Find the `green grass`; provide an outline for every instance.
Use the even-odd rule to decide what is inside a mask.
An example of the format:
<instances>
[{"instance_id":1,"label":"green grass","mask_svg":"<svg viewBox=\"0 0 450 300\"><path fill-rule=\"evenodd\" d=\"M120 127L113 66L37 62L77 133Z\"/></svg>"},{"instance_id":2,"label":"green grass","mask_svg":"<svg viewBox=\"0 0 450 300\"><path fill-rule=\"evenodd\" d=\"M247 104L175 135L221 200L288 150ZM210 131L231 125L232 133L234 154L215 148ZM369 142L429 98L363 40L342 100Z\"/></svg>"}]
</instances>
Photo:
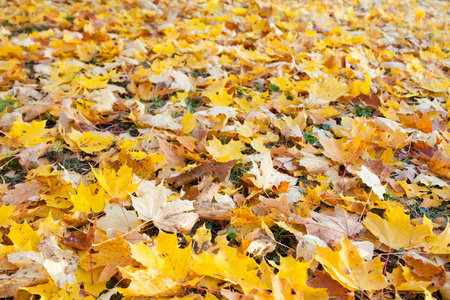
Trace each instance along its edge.
<instances>
[{"instance_id":1,"label":"green grass","mask_svg":"<svg viewBox=\"0 0 450 300\"><path fill-rule=\"evenodd\" d=\"M198 70L196 70L191 73L191 74L194 78L201 77L205 77L206 73L202 71Z\"/></svg>"},{"instance_id":2,"label":"green grass","mask_svg":"<svg viewBox=\"0 0 450 300\"><path fill-rule=\"evenodd\" d=\"M11 155L6 158L0 161L0 177L1 183L5 183L9 185L14 185L16 184L24 181L27 174L24 170L23 172L22 166L20 165L18 157L14 159L14 155ZM16 177L10 178L4 175L11 171L16 171L15 176Z\"/></svg>"},{"instance_id":3,"label":"green grass","mask_svg":"<svg viewBox=\"0 0 450 300\"><path fill-rule=\"evenodd\" d=\"M192 99L188 99L186 105L186 107L190 113L194 113L198 107L200 107L202 103L201 101L197 101Z\"/></svg>"},{"instance_id":4,"label":"green grass","mask_svg":"<svg viewBox=\"0 0 450 300\"><path fill-rule=\"evenodd\" d=\"M2 112L6 110L11 111L15 108L15 105L17 101L11 94L4 98L5 99L0 98L0 112Z\"/></svg>"},{"instance_id":5,"label":"green grass","mask_svg":"<svg viewBox=\"0 0 450 300\"><path fill-rule=\"evenodd\" d=\"M251 169L252 163L250 162L244 164L241 160L240 162L235 165L232 169L230 173L230 181L236 186L241 186L242 184L242 179L241 179L244 174L245 173Z\"/></svg>"},{"instance_id":6,"label":"green grass","mask_svg":"<svg viewBox=\"0 0 450 300\"><path fill-rule=\"evenodd\" d=\"M354 112L357 117L370 117L373 115L374 111L374 110L369 107L364 106L360 105L356 105L358 106L355 106L355 112Z\"/></svg>"},{"instance_id":7,"label":"green grass","mask_svg":"<svg viewBox=\"0 0 450 300\"><path fill-rule=\"evenodd\" d=\"M278 92L280 91L280 87L274 84L269 84L269 87L273 90L271 91Z\"/></svg>"},{"instance_id":8,"label":"green grass","mask_svg":"<svg viewBox=\"0 0 450 300\"><path fill-rule=\"evenodd\" d=\"M318 143L317 137L316 139L311 132L305 132L304 135L305 143L310 144L314 144Z\"/></svg>"}]
</instances>

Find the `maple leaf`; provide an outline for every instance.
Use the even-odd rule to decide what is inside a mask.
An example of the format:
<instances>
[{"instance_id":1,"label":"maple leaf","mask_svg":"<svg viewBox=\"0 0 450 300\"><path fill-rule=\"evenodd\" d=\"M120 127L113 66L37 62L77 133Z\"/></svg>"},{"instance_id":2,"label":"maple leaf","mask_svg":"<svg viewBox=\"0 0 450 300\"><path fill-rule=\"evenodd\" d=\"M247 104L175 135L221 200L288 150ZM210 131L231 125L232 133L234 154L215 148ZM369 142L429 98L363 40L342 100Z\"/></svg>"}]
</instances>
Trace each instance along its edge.
<instances>
[{"instance_id":1,"label":"maple leaf","mask_svg":"<svg viewBox=\"0 0 450 300\"><path fill-rule=\"evenodd\" d=\"M30 169L39 167L42 163L37 159L41 156L45 154L50 147L50 146L45 143L42 142L33 147L30 147L20 152L19 157L19 163L26 169Z\"/></svg>"},{"instance_id":2,"label":"maple leaf","mask_svg":"<svg viewBox=\"0 0 450 300\"><path fill-rule=\"evenodd\" d=\"M437 150L433 155L430 160L428 164L431 170L437 174L444 176L448 179L450 179L450 167L449 162L450 160L449 155L440 150Z\"/></svg>"},{"instance_id":3,"label":"maple leaf","mask_svg":"<svg viewBox=\"0 0 450 300\"><path fill-rule=\"evenodd\" d=\"M17 253L11 255L10 261L20 269L13 274L9 276L5 275L0 278L0 297L14 297L18 292L20 288L41 284L47 283L49 281L48 274L45 269L41 264L37 263L31 259L24 256L22 251L18 256Z\"/></svg>"},{"instance_id":4,"label":"maple leaf","mask_svg":"<svg viewBox=\"0 0 450 300\"><path fill-rule=\"evenodd\" d=\"M44 137L49 133L49 129L46 129L46 121L37 122L39 121L33 121L31 124L22 122L22 119L19 119L14 122L8 134L11 138L17 138L21 144L27 147L32 147L37 145L42 142L47 142L52 138Z\"/></svg>"},{"instance_id":5,"label":"maple leaf","mask_svg":"<svg viewBox=\"0 0 450 300\"><path fill-rule=\"evenodd\" d=\"M0 227L6 227L11 224L11 220L10 218L13 213L15 206L8 206L2 205L4 206L0 206Z\"/></svg>"},{"instance_id":6,"label":"maple leaf","mask_svg":"<svg viewBox=\"0 0 450 300\"><path fill-rule=\"evenodd\" d=\"M132 183L133 176L132 174L133 170L126 165L123 165L117 172L112 169L105 169L96 171L95 169L92 170L99 183L106 192L113 198L121 200L126 199L129 193L133 193L136 189L138 185Z\"/></svg>"},{"instance_id":7,"label":"maple leaf","mask_svg":"<svg viewBox=\"0 0 450 300\"><path fill-rule=\"evenodd\" d=\"M383 199L383 195L386 191L386 190L385 186L382 186L381 183L380 179L374 174L366 167L363 164L361 171L356 171L356 172L361 179L367 186L371 187L373 192L380 198L378 199Z\"/></svg>"},{"instance_id":8,"label":"maple leaf","mask_svg":"<svg viewBox=\"0 0 450 300\"><path fill-rule=\"evenodd\" d=\"M247 234L244 238L244 240L250 240L250 243L245 251L257 257L260 257L269 253L275 250L276 245L276 241L272 233L269 229L265 223L262 223L260 228L255 229Z\"/></svg>"},{"instance_id":9,"label":"maple leaf","mask_svg":"<svg viewBox=\"0 0 450 300\"><path fill-rule=\"evenodd\" d=\"M249 294L254 288L264 290L268 288L268 282L266 282L257 273L262 273L259 265L254 260L247 256L241 257L236 248L228 247L226 239L220 239L218 242L218 249L222 249L215 254L213 248L209 249L199 255L193 256L192 266L192 270L199 275L209 276L223 280L239 286L243 290L244 294Z\"/></svg>"},{"instance_id":10,"label":"maple leaf","mask_svg":"<svg viewBox=\"0 0 450 300\"><path fill-rule=\"evenodd\" d=\"M196 119L192 113L190 112L189 112L182 118L181 123L183 126L183 128L181 130L182 133L187 134L191 133L197 126L196 123Z\"/></svg>"},{"instance_id":11,"label":"maple leaf","mask_svg":"<svg viewBox=\"0 0 450 300\"><path fill-rule=\"evenodd\" d=\"M244 148L241 141L236 141L232 140L227 143L229 144L222 144L220 140L213 136L212 140L208 141L208 146L206 146L206 150L213 156L213 158L219 162L226 162L237 159L240 159L242 155L240 150Z\"/></svg>"},{"instance_id":12,"label":"maple leaf","mask_svg":"<svg viewBox=\"0 0 450 300\"><path fill-rule=\"evenodd\" d=\"M101 113L107 112L111 112L113 111L113 107L117 101L117 99L114 95L111 89L105 88L106 89L97 90L88 95L86 98L90 100L95 100L93 101L98 102L92 106L91 109L95 110Z\"/></svg>"},{"instance_id":13,"label":"maple leaf","mask_svg":"<svg viewBox=\"0 0 450 300\"><path fill-rule=\"evenodd\" d=\"M346 237L340 244L341 249L335 252L328 248L318 247L316 252L315 259L323 265L329 274L347 288L351 290L361 290L374 291L384 289L388 284L386 279L382 274L384 264L380 261L379 257L369 261L362 259L358 253L357 248Z\"/></svg>"},{"instance_id":14,"label":"maple leaf","mask_svg":"<svg viewBox=\"0 0 450 300\"><path fill-rule=\"evenodd\" d=\"M373 234L379 238L381 242L393 249L401 249L399 248L411 249L419 247L425 243L426 238L432 236L432 226L431 222L428 218L424 217L423 224L413 225L409 215L405 214L402 208L399 204L387 202L385 206L386 208L384 219L373 213L369 212L364 220L364 224Z\"/></svg>"},{"instance_id":15,"label":"maple leaf","mask_svg":"<svg viewBox=\"0 0 450 300\"><path fill-rule=\"evenodd\" d=\"M38 248L40 252L27 251L15 253L8 256L8 260L13 263L20 260L26 259L30 259L42 265L54 281L56 285L62 288L66 285L76 283L75 273L74 272L78 266L78 256L73 252L61 249L58 245L58 243L55 236L48 237L43 237L40 242Z\"/></svg>"},{"instance_id":16,"label":"maple leaf","mask_svg":"<svg viewBox=\"0 0 450 300\"><path fill-rule=\"evenodd\" d=\"M271 274L272 287L273 291L273 295L274 299L299 300L304 299L303 293L299 293L295 291L292 287L290 280L282 278L279 277L274 274ZM319 299L321 298L316 298Z\"/></svg>"},{"instance_id":17,"label":"maple leaf","mask_svg":"<svg viewBox=\"0 0 450 300\"><path fill-rule=\"evenodd\" d=\"M340 163L347 164L356 161L362 154L366 149L367 145L362 141L360 136L358 135L352 139L344 140L345 139L337 140L331 137L327 140L321 137L318 139L324 148L323 152L326 157L330 158L335 161Z\"/></svg>"},{"instance_id":18,"label":"maple leaf","mask_svg":"<svg viewBox=\"0 0 450 300\"><path fill-rule=\"evenodd\" d=\"M23 251L33 250L33 251L37 250L39 243L39 237L37 232L26 222L22 224L18 224L14 222L12 222L8 236L8 237L14 245L14 246Z\"/></svg>"},{"instance_id":19,"label":"maple leaf","mask_svg":"<svg viewBox=\"0 0 450 300\"><path fill-rule=\"evenodd\" d=\"M6 191L1 199L4 204L9 205L16 205L24 202L25 201L38 201L40 198L40 192L44 190L44 188L38 181L33 179L29 182L21 183L17 184L14 189L8 190Z\"/></svg>"},{"instance_id":20,"label":"maple leaf","mask_svg":"<svg viewBox=\"0 0 450 300\"><path fill-rule=\"evenodd\" d=\"M74 205L73 211L79 211L87 213L91 213L92 212L97 213L102 211L105 207L105 200L107 200L106 193L104 189L99 189L98 193L94 193L98 186L96 185L85 186L83 182L81 182L77 189L77 193L73 195L71 193L71 200Z\"/></svg>"},{"instance_id":21,"label":"maple leaf","mask_svg":"<svg viewBox=\"0 0 450 300\"><path fill-rule=\"evenodd\" d=\"M132 262L132 258L130 256L130 248L126 241L118 235L113 239L104 241L98 245L94 245L92 249L95 251L92 255L92 268L103 268L97 282L103 282L109 280L119 269L119 267L123 267L128 265ZM87 271L91 269L91 261L89 255L88 255L81 259L80 260L80 267Z\"/></svg>"},{"instance_id":22,"label":"maple leaf","mask_svg":"<svg viewBox=\"0 0 450 300\"><path fill-rule=\"evenodd\" d=\"M58 6L37 0L27 7L20 0L9 0L8 14L0 29L0 161L0 227L0 267L0 297L56 299L109 298L119 290L125 298L298 299L351 298L356 290L368 297L413 293L430 300L438 289L443 298L450 298L450 281L445 266L450 240L445 204L450 197L450 177L448 45L444 30L448 4L438 0L427 6L419 1L408 1L408 9L385 1L327 1L257 1L246 6L242 1L207 0L195 5L176 0L167 5L146 0L106 1L93 6L87 1L57 1ZM108 290L105 283L115 276L128 287ZM65 258L71 247L77 249L81 262ZM392 260L392 251L406 250L401 259ZM85 233L76 229L94 223ZM378 255L389 263L373 258L375 247ZM294 234L296 241L275 226Z\"/></svg>"},{"instance_id":23,"label":"maple leaf","mask_svg":"<svg viewBox=\"0 0 450 300\"><path fill-rule=\"evenodd\" d=\"M333 215L327 215L313 211L310 212L312 219L306 218L305 223L306 228L309 235L316 236L326 242L331 239L336 240L341 240L348 235L352 236L362 230L363 226L359 221L359 215L351 215L344 210L340 205L335 206Z\"/></svg>"},{"instance_id":24,"label":"maple leaf","mask_svg":"<svg viewBox=\"0 0 450 300\"><path fill-rule=\"evenodd\" d=\"M98 219L97 224L98 228L102 229L108 232L108 236L115 236L116 231L124 233L129 231L138 227L141 223L135 211L126 210L122 208L118 205L112 204L107 204L104 209L105 216Z\"/></svg>"},{"instance_id":25,"label":"maple leaf","mask_svg":"<svg viewBox=\"0 0 450 300\"><path fill-rule=\"evenodd\" d=\"M448 245L450 242L450 230L448 224L445 229L440 233L438 235L432 234L431 236L427 236L425 239L426 241L423 246L427 251L427 252L435 254L449 254L450 252L450 247L449 249Z\"/></svg>"},{"instance_id":26,"label":"maple leaf","mask_svg":"<svg viewBox=\"0 0 450 300\"><path fill-rule=\"evenodd\" d=\"M295 291L303 294L303 299L327 299L329 298L325 290L326 289L317 289L307 286L308 274L308 270L311 263L302 263L297 261L292 257L280 258L279 273L276 274L280 278L289 279L291 283L292 287Z\"/></svg>"},{"instance_id":27,"label":"maple leaf","mask_svg":"<svg viewBox=\"0 0 450 300\"><path fill-rule=\"evenodd\" d=\"M161 231L155 241L156 249L152 249L142 243L131 245L131 249L132 257L145 266L147 270L140 270L129 268L122 268L121 272L125 278L139 278L140 284L131 284L128 288L118 290L127 295L151 296L176 295L180 290L180 286L186 283L189 278L191 267L191 249L190 245L183 249L179 249L176 234L167 234Z\"/></svg>"},{"instance_id":28,"label":"maple leaf","mask_svg":"<svg viewBox=\"0 0 450 300\"><path fill-rule=\"evenodd\" d=\"M311 85L309 90L311 95L317 98L329 101L334 101L343 95L348 91L348 88L342 81L335 77L330 76L322 82L318 81Z\"/></svg>"},{"instance_id":29,"label":"maple leaf","mask_svg":"<svg viewBox=\"0 0 450 300\"><path fill-rule=\"evenodd\" d=\"M149 221L153 221L158 228L171 232L179 232L183 230L190 230L197 220L199 216L193 212L194 208L193 203L189 201L179 199L169 202L167 202L166 188L164 186L162 181L159 185L152 189L147 189L143 195L139 197L131 196L133 205L142 220Z\"/></svg>"},{"instance_id":30,"label":"maple leaf","mask_svg":"<svg viewBox=\"0 0 450 300\"><path fill-rule=\"evenodd\" d=\"M68 138L74 143L75 143L76 147L82 150L87 153L92 154L95 152L101 151L107 149L113 140L111 137L103 135L97 135L90 131L86 132L80 132L76 130L72 130L72 131Z\"/></svg>"}]
</instances>

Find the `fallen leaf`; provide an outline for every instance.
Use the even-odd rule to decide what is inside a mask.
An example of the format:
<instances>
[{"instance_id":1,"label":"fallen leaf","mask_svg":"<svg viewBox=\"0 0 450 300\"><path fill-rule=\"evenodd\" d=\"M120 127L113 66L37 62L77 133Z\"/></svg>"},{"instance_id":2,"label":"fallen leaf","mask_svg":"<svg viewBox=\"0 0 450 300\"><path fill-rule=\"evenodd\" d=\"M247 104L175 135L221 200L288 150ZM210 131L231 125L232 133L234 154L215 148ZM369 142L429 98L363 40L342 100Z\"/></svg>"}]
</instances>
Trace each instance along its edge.
<instances>
[{"instance_id":1,"label":"fallen leaf","mask_svg":"<svg viewBox=\"0 0 450 300\"><path fill-rule=\"evenodd\" d=\"M417 275L422 277L431 279L436 287L440 287L445 284L446 280L446 275L444 267L440 265L437 265L430 260L414 252L410 252L402 256L402 258L409 267L413 273Z\"/></svg>"},{"instance_id":2,"label":"fallen leaf","mask_svg":"<svg viewBox=\"0 0 450 300\"><path fill-rule=\"evenodd\" d=\"M410 216L404 213L402 208L398 205L394 203L390 204L389 201L386 205L386 210L383 218L373 213L369 212L363 222L367 229L369 229L373 234L379 238L382 243L393 249L401 249L399 248L411 249L419 247L424 244L426 239L432 236L432 228L431 221L425 217L424 218L423 224L417 225L411 224Z\"/></svg>"},{"instance_id":3,"label":"fallen leaf","mask_svg":"<svg viewBox=\"0 0 450 300\"><path fill-rule=\"evenodd\" d=\"M14 189L8 190L6 191L1 199L5 205L16 205L22 203L26 201L40 201L40 192L46 189L41 185L40 185L38 181L34 179L28 182L16 184Z\"/></svg>"},{"instance_id":4,"label":"fallen leaf","mask_svg":"<svg viewBox=\"0 0 450 300\"><path fill-rule=\"evenodd\" d=\"M241 158L242 154L241 153L241 149L243 149L243 145L241 141L237 141L231 140L226 144L222 144L220 140L213 136L212 140L208 141L208 146L206 146L206 150L213 156L213 158L219 162L225 163L233 160L237 160Z\"/></svg>"},{"instance_id":5,"label":"fallen leaf","mask_svg":"<svg viewBox=\"0 0 450 300\"><path fill-rule=\"evenodd\" d=\"M446 177L448 179L450 179L450 157L440 150L437 150L433 155L428 163L428 165L432 171L439 175Z\"/></svg>"},{"instance_id":6,"label":"fallen leaf","mask_svg":"<svg viewBox=\"0 0 450 300\"><path fill-rule=\"evenodd\" d=\"M94 245L92 249L94 251L92 255L92 268L103 268L99 278L97 282L103 282L109 280L113 275L119 271L119 267L123 267L128 265L132 262L132 258L130 256L130 250L128 245L126 241L118 235L113 239L105 241L99 245ZM86 271L91 269L90 257L87 254L80 262L79 266Z\"/></svg>"},{"instance_id":7,"label":"fallen leaf","mask_svg":"<svg viewBox=\"0 0 450 300\"><path fill-rule=\"evenodd\" d=\"M179 232L183 230L190 230L197 220L199 216L193 212L194 208L193 203L186 200L177 199L167 203L167 197L163 183L162 181L160 184L153 189L148 191L143 195L139 197L131 196L133 204L141 219L147 221L153 221L158 228L171 232Z\"/></svg>"},{"instance_id":8,"label":"fallen leaf","mask_svg":"<svg viewBox=\"0 0 450 300\"><path fill-rule=\"evenodd\" d=\"M380 261L379 257L367 262L359 256L357 249L357 247L351 244L350 240L345 238L340 244L341 248L339 251L334 251L328 248L318 247L315 258L319 262L324 266L326 271L336 280L340 282L342 285L351 290L360 290L375 291L380 290L388 286L386 278L381 274L385 264Z\"/></svg>"},{"instance_id":9,"label":"fallen leaf","mask_svg":"<svg viewBox=\"0 0 450 300\"><path fill-rule=\"evenodd\" d=\"M308 235L319 237L322 241L326 242L330 240L341 240L347 236L353 236L363 229L363 225L359 221L359 216L354 214L350 214L341 207L340 205L335 206L333 215L327 215L311 211L311 219L307 218L303 221L307 229Z\"/></svg>"},{"instance_id":10,"label":"fallen leaf","mask_svg":"<svg viewBox=\"0 0 450 300\"><path fill-rule=\"evenodd\" d=\"M379 178L366 167L363 165L361 169L361 171L356 171L356 172L361 179L367 186L371 187L373 192L380 198L378 199L383 199L383 196L385 192L386 194L386 190L385 186L381 185L381 182Z\"/></svg>"}]
</instances>

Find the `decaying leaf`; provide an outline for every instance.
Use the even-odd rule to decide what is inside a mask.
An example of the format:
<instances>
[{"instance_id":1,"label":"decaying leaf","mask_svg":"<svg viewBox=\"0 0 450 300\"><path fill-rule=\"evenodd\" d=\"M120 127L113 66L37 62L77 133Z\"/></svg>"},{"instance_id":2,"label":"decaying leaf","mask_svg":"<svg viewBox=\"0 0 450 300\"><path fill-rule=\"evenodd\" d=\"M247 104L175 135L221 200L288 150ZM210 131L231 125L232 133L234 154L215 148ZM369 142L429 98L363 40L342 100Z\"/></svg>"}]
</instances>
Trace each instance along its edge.
<instances>
[{"instance_id":1,"label":"decaying leaf","mask_svg":"<svg viewBox=\"0 0 450 300\"><path fill-rule=\"evenodd\" d=\"M194 208L193 203L186 200L177 199L167 203L166 187L162 183L151 190L147 190L144 195L139 197L131 196L132 198L133 205L138 213L140 218L145 221L153 221L158 228L171 232L179 232L183 230L190 230L197 220L199 216L193 212Z\"/></svg>"},{"instance_id":2,"label":"decaying leaf","mask_svg":"<svg viewBox=\"0 0 450 300\"><path fill-rule=\"evenodd\" d=\"M26 201L38 201L40 198L39 193L44 190L43 186L39 184L39 182L35 180L31 180L30 182L20 183L16 185L14 189L8 190L6 191L1 199L4 205L16 205L22 203Z\"/></svg>"}]
</instances>

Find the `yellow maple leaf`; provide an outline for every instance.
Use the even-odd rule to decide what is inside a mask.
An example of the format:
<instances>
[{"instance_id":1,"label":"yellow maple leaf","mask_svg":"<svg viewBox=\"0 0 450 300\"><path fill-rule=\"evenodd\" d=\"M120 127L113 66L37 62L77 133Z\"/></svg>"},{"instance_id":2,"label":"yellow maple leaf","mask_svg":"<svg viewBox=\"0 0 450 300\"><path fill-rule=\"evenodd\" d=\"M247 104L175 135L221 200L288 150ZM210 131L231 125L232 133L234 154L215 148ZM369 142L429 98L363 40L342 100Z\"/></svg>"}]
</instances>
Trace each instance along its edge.
<instances>
[{"instance_id":1,"label":"yellow maple leaf","mask_svg":"<svg viewBox=\"0 0 450 300\"><path fill-rule=\"evenodd\" d=\"M213 93L209 95L209 97L212 103L219 106L230 106L234 103L233 96L232 94L227 94L229 93L225 90L227 89L222 89L217 93Z\"/></svg>"},{"instance_id":2,"label":"yellow maple leaf","mask_svg":"<svg viewBox=\"0 0 450 300\"><path fill-rule=\"evenodd\" d=\"M10 230L8 237L16 247L22 251L36 251L39 243L39 237L36 231L33 230L30 225L26 221L22 224L18 224L13 221L11 225Z\"/></svg>"},{"instance_id":3,"label":"yellow maple leaf","mask_svg":"<svg viewBox=\"0 0 450 300\"><path fill-rule=\"evenodd\" d=\"M169 277L162 274L155 274L146 270L129 266L125 267L119 268L123 278L131 281L127 288L117 288L118 291L125 296L144 297L155 297L174 296L181 293L183 290L181 285Z\"/></svg>"},{"instance_id":4,"label":"yellow maple leaf","mask_svg":"<svg viewBox=\"0 0 450 300\"><path fill-rule=\"evenodd\" d=\"M342 96L348 91L348 87L339 79L332 76L328 76L323 82L317 81L310 86L309 90L310 94L316 98L329 101L335 101Z\"/></svg>"},{"instance_id":5,"label":"yellow maple leaf","mask_svg":"<svg viewBox=\"0 0 450 300\"><path fill-rule=\"evenodd\" d=\"M123 165L117 172L113 169L105 169L96 171L94 168L93 172L99 183L103 188L112 198L119 199L124 199L128 197L129 193L133 193L136 191L138 184L132 184L133 176L133 170L126 165Z\"/></svg>"},{"instance_id":6,"label":"yellow maple leaf","mask_svg":"<svg viewBox=\"0 0 450 300\"><path fill-rule=\"evenodd\" d=\"M50 130L45 128L46 126L46 121L33 121L31 124L22 122L22 119L17 119L12 126L8 134L9 138L17 138L21 144L27 147L31 147L35 146L41 142L47 142L51 140L51 138L47 138L45 137Z\"/></svg>"},{"instance_id":7,"label":"yellow maple leaf","mask_svg":"<svg viewBox=\"0 0 450 300\"><path fill-rule=\"evenodd\" d=\"M353 97L355 97L361 94L368 95L370 94L371 81L370 76L367 72L366 75L365 80L364 82L360 81L354 81L350 83L349 88L350 89L349 94Z\"/></svg>"},{"instance_id":8,"label":"yellow maple leaf","mask_svg":"<svg viewBox=\"0 0 450 300\"><path fill-rule=\"evenodd\" d=\"M10 218L15 208L15 206L8 206L4 205L0 207L0 227L7 227L11 222Z\"/></svg>"},{"instance_id":9,"label":"yellow maple leaf","mask_svg":"<svg viewBox=\"0 0 450 300\"><path fill-rule=\"evenodd\" d=\"M108 199L104 189L100 188L98 192L95 192L99 185L97 184L90 185L86 187L82 181L76 191L76 194L70 194L72 202L74 206L72 211L80 211L86 213L97 213L102 212L104 208Z\"/></svg>"},{"instance_id":10,"label":"yellow maple leaf","mask_svg":"<svg viewBox=\"0 0 450 300\"><path fill-rule=\"evenodd\" d=\"M155 251L154 247L151 248L144 243L145 242L141 242L137 244L130 244L131 254L132 258L139 262L145 267L157 270L161 270L164 265L164 259L160 256L159 256L157 251Z\"/></svg>"},{"instance_id":11,"label":"yellow maple leaf","mask_svg":"<svg viewBox=\"0 0 450 300\"><path fill-rule=\"evenodd\" d=\"M54 292L55 291L59 289L52 280L50 282L46 284L42 284L35 286L25 287L21 287L21 290L25 290L31 294L38 295L42 298L39 299L46 300L51 300Z\"/></svg>"},{"instance_id":12,"label":"yellow maple leaf","mask_svg":"<svg viewBox=\"0 0 450 300\"><path fill-rule=\"evenodd\" d=\"M373 213L369 212L364 220L364 224L373 234L379 238L382 243L393 249L401 249L399 248L411 249L419 247L424 245L426 239L432 236L432 231L433 227L430 220L424 216L423 224L413 225L409 215L405 214L400 204L396 203L387 202L382 206L387 207L383 218Z\"/></svg>"},{"instance_id":13,"label":"yellow maple leaf","mask_svg":"<svg viewBox=\"0 0 450 300\"><path fill-rule=\"evenodd\" d=\"M74 147L77 147L83 151L90 154L101 151L109 147L113 140L111 137L107 136L98 135L91 132L90 131L86 132L80 132L74 129L73 128L71 133L68 138L74 143Z\"/></svg>"},{"instance_id":14,"label":"yellow maple leaf","mask_svg":"<svg viewBox=\"0 0 450 300\"><path fill-rule=\"evenodd\" d=\"M157 238L154 241L156 245L156 248L159 254L164 260L164 264L161 270L162 273L179 282L184 282L188 280L189 273L191 269L191 246L190 244L186 247L182 249L178 247L178 240L176 234L170 234L160 231Z\"/></svg>"},{"instance_id":15,"label":"yellow maple leaf","mask_svg":"<svg viewBox=\"0 0 450 300\"><path fill-rule=\"evenodd\" d=\"M373 291L380 290L387 287L388 283L386 279L382 274L384 263L381 262L379 257L376 258L370 261L366 261L359 255L357 247L352 244L346 237L340 244L342 248L336 252L328 248L321 247L317 247L315 259L323 265L328 273L336 280L340 282L344 286L350 290L362 290Z\"/></svg>"},{"instance_id":16,"label":"yellow maple leaf","mask_svg":"<svg viewBox=\"0 0 450 300\"><path fill-rule=\"evenodd\" d=\"M78 284L83 284L83 289L88 292L94 295L100 295L100 293L106 289L106 283L105 281L101 282L97 282L101 274L102 269L100 268L93 269L92 272L93 281L91 284L91 271L89 270L85 270L79 267L76 271L76 279Z\"/></svg>"},{"instance_id":17,"label":"yellow maple leaf","mask_svg":"<svg viewBox=\"0 0 450 300\"><path fill-rule=\"evenodd\" d=\"M114 72L112 73L104 76L100 75L93 76L87 73L87 77L82 75L78 77L78 78L77 82L80 87L88 89L97 89L105 87L108 82L115 74Z\"/></svg>"},{"instance_id":18,"label":"yellow maple leaf","mask_svg":"<svg viewBox=\"0 0 450 300\"><path fill-rule=\"evenodd\" d=\"M189 112L182 118L181 123L183 126L183 128L181 130L182 133L187 134L191 133L196 127L196 119L192 113L190 112Z\"/></svg>"},{"instance_id":19,"label":"yellow maple leaf","mask_svg":"<svg viewBox=\"0 0 450 300\"><path fill-rule=\"evenodd\" d=\"M216 239L217 245L200 254L193 257L192 266L193 271L197 274L217 278L239 286L243 291L247 296L252 290L265 290L269 289L269 282L266 281L261 266L257 264L253 258L240 254L237 249L227 246L228 242L222 235L221 238Z\"/></svg>"},{"instance_id":20,"label":"yellow maple leaf","mask_svg":"<svg viewBox=\"0 0 450 300\"><path fill-rule=\"evenodd\" d=\"M213 139L208 141L208 146L206 146L207 151L219 162L227 162L236 159L240 159L242 156L241 150L244 146L240 140L236 141L232 140L227 144L222 144L220 140L213 136Z\"/></svg>"},{"instance_id":21,"label":"yellow maple leaf","mask_svg":"<svg viewBox=\"0 0 450 300\"><path fill-rule=\"evenodd\" d=\"M278 277L291 280L292 287L295 291L303 294L303 299L317 300L320 299L329 299L325 289L317 289L309 287L306 283L308 280L308 270L311 262L299 262L294 258L290 256L287 257L282 257L280 260L279 271L277 274Z\"/></svg>"},{"instance_id":22,"label":"yellow maple leaf","mask_svg":"<svg viewBox=\"0 0 450 300\"><path fill-rule=\"evenodd\" d=\"M146 267L146 269L121 268L121 272L124 277L134 279L128 288L119 290L125 295L134 296L154 296L175 295L181 290L181 286L188 281L191 268L191 245L181 250L178 246L178 242L176 234L168 234L161 231L155 241L156 247L150 248L143 243L135 244L130 245L132 257Z\"/></svg>"},{"instance_id":23,"label":"yellow maple leaf","mask_svg":"<svg viewBox=\"0 0 450 300\"><path fill-rule=\"evenodd\" d=\"M119 269L120 266L124 266L129 265L132 261L130 254L130 250L129 246L125 240L118 234L114 239L105 241L97 246L94 246L93 249L96 252L92 254L92 262L96 262L95 263L92 268L103 268L99 277L98 282L108 281ZM80 267L87 271L91 270L91 263L89 255L87 255L80 260Z\"/></svg>"},{"instance_id":24,"label":"yellow maple leaf","mask_svg":"<svg viewBox=\"0 0 450 300\"><path fill-rule=\"evenodd\" d=\"M320 142L324 148L323 154L327 157L335 161L340 163L347 164L355 161L363 154L367 147L367 145L362 141L360 136L358 135L351 139L343 139L337 140L333 138L326 140L323 138L319 138Z\"/></svg>"},{"instance_id":25,"label":"yellow maple leaf","mask_svg":"<svg viewBox=\"0 0 450 300\"><path fill-rule=\"evenodd\" d=\"M443 231L438 235L434 235L434 234L426 238L426 243L423 245L427 252L434 254L446 254L446 255L450 254L450 247L448 246L450 243L450 228L447 224L447 226L444 231Z\"/></svg>"}]
</instances>

